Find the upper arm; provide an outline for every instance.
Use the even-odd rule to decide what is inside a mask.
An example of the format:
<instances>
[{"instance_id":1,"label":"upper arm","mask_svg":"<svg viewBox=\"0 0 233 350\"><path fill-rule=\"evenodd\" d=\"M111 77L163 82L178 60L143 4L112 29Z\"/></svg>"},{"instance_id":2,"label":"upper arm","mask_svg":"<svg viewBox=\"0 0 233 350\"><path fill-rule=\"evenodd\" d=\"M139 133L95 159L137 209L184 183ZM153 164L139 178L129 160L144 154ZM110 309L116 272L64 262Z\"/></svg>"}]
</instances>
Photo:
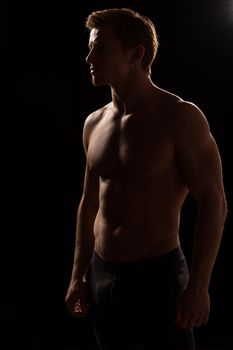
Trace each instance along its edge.
<instances>
[{"instance_id":1,"label":"upper arm","mask_svg":"<svg viewBox=\"0 0 233 350\"><path fill-rule=\"evenodd\" d=\"M85 174L84 178L83 195L83 200L85 200L97 208L99 207L99 178L96 174L92 172L89 166L88 162L86 162Z\"/></svg>"},{"instance_id":2,"label":"upper arm","mask_svg":"<svg viewBox=\"0 0 233 350\"><path fill-rule=\"evenodd\" d=\"M195 199L199 199L208 194L209 199L215 199L217 194L223 195L222 166L219 150L215 140L210 130L209 125L202 111L193 104L185 102L181 102L179 108L176 121L175 134L175 141L176 155L182 176L189 190Z\"/></svg>"},{"instance_id":3,"label":"upper arm","mask_svg":"<svg viewBox=\"0 0 233 350\"><path fill-rule=\"evenodd\" d=\"M88 151L88 146L90 135L91 132L93 127L93 123L92 119L93 115L90 115L85 121L83 129L83 146L85 151L86 157L86 162L84 179L83 192L83 199L88 201L90 203L97 207L99 206L99 176L94 173L90 168L88 161L87 155Z\"/></svg>"}]
</instances>

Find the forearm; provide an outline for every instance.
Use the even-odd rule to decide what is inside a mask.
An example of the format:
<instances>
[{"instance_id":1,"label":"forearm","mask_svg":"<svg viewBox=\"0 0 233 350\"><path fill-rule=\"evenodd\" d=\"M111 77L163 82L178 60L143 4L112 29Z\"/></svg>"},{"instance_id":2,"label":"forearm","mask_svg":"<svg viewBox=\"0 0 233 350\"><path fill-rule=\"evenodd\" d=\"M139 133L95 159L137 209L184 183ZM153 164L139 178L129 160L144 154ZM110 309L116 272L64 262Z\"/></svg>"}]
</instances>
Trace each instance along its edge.
<instances>
[{"instance_id":1,"label":"forearm","mask_svg":"<svg viewBox=\"0 0 233 350\"><path fill-rule=\"evenodd\" d=\"M226 207L224 201L220 201L218 206L213 203L203 204L199 206L197 223L196 224L194 235L193 250L192 262L190 272L190 284L198 288L204 288L208 289L210 282L211 276L213 269L217 256L221 242L224 226L226 215Z\"/></svg>"},{"instance_id":2,"label":"forearm","mask_svg":"<svg viewBox=\"0 0 233 350\"><path fill-rule=\"evenodd\" d=\"M80 241L76 241L75 252L72 274L72 280L75 281L84 281L86 276L86 273L90 263L94 247L94 238L92 241L84 242Z\"/></svg>"},{"instance_id":3,"label":"forearm","mask_svg":"<svg viewBox=\"0 0 233 350\"><path fill-rule=\"evenodd\" d=\"M93 203L86 201L82 198L78 211L77 216L76 237L74 257L73 267L72 274L72 280L76 281L85 279L86 272L89 266L93 251L94 245L95 240L93 231L94 221L96 216L97 210Z\"/></svg>"}]
</instances>

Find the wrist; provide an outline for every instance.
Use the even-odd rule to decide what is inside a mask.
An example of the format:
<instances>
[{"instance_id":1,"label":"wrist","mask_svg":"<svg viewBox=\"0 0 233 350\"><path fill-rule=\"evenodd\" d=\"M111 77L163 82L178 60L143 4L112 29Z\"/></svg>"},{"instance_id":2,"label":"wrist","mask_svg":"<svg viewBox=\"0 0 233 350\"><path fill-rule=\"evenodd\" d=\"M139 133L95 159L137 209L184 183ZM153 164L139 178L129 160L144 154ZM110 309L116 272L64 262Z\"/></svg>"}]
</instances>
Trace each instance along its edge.
<instances>
[{"instance_id":1,"label":"wrist","mask_svg":"<svg viewBox=\"0 0 233 350\"><path fill-rule=\"evenodd\" d=\"M72 277L72 281L74 281L76 283L85 283L86 281L86 275L73 275Z\"/></svg>"},{"instance_id":2,"label":"wrist","mask_svg":"<svg viewBox=\"0 0 233 350\"><path fill-rule=\"evenodd\" d=\"M196 292L204 291L208 291L209 287L209 279L207 279L202 276L195 276L191 274L188 283L188 287L192 289L198 291Z\"/></svg>"}]
</instances>

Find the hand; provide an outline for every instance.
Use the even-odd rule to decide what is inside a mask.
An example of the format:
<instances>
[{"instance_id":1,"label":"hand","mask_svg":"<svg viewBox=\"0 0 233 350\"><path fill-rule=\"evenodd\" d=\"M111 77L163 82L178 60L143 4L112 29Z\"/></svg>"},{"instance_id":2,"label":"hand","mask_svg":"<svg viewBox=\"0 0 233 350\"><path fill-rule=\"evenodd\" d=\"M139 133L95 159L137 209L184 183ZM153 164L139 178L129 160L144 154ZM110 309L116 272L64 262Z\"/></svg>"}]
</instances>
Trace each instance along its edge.
<instances>
[{"instance_id":1,"label":"hand","mask_svg":"<svg viewBox=\"0 0 233 350\"><path fill-rule=\"evenodd\" d=\"M176 312L176 316L175 321L179 327L189 330L191 330L195 327L198 327L208 322L209 315L210 309L210 300L208 290L200 290L198 291L191 287L192 286L187 286L179 296L177 300Z\"/></svg>"},{"instance_id":2,"label":"hand","mask_svg":"<svg viewBox=\"0 0 233 350\"><path fill-rule=\"evenodd\" d=\"M86 282L82 281L80 281L75 283L71 284L67 292L67 294L65 300L69 313L73 316L78 317L84 317L86 316L88 311L87 294L87 287Z\"/></svg>"}]
</instances>

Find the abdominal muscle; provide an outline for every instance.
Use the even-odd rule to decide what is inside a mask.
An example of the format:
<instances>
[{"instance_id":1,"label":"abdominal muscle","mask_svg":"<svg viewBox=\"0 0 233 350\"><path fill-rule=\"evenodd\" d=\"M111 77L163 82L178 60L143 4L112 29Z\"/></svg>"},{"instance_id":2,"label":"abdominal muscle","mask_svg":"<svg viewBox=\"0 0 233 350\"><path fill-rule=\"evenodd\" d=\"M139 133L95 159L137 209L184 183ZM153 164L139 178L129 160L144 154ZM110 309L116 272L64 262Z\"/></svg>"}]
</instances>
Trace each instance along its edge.
<instances>
[{"instance_id":1,"label":"abdominal muscle","mask_svg":"<svg viewBox=\"0 0 233 350\"><path fill-rule=\"evenodd\" d=\"M172 196L168 189L164 192L161 187L152 189L148 184L148 191L146 185L142 186L134 186L133 181L124 186L119 187L114 181L108 180L100 183L100 203L99 210L96 217L94 226L95 244L95 252L106 261L115 262L120 262L133 261L145 258L157 256L164 254L179 246L179 201L171 200Z\"/></svg>"}]
</instances>

